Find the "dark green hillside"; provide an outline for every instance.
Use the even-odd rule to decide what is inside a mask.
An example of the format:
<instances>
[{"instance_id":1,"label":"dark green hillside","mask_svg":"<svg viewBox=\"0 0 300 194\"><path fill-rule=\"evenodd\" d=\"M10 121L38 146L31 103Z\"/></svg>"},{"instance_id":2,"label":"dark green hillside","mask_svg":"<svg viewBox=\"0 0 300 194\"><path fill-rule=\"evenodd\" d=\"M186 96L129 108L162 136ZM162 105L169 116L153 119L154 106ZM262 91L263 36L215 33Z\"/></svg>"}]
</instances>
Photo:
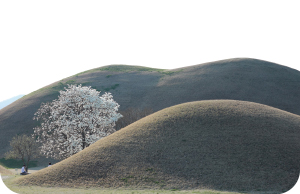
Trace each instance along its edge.
<instances>
[{"instance_id":1,"label":"dark green hillside","mask_svg":"<svg viewBox=\"0 0 300 194\"><path fill-rule=\"evenodd\" d=\"M120 65L112 65L86 71L51 84L22 98L10 105L0 110L0 159L9 147L9 141L15 134L24 133L32 133L36 123L32 119L33 115L39 107L42 102L51 101L57 98L59 89L60 91L68 84L80 84L90 86L98 90L103 92L107 91L112 93L115 99L120 105L120 109L124 110L130 107L139 108L149 107L156 111L160 110L167 107L186 102L202 100L217 99L230 99L250 101L264 104L284 110L296 114L300 114L300 72L290 68L269 62L253 59L242 58L240 59L232 59L213 62L171 70L163 70L144 67Z\"/></svg>"},{"instance_id":2,"label":"dark green hillside","mask_svg":"<svg viewBox=\"0 0 300 194\"><path fill-rule=\"evenodd\" d=\"M76 186L80 185L102 187L157 188L171 188L184 189L207 188L220 190L243 191L270 191L276 193L280 193L291 189L298 179L300 167L299 163L300 157L300 116L264 105L250 102L230 100L210 100L185 103L164 109L146 117L97 142L79 153L48 168L19 179L19 183L28 185L61 186Z\"/></svg>"}]
</instances>

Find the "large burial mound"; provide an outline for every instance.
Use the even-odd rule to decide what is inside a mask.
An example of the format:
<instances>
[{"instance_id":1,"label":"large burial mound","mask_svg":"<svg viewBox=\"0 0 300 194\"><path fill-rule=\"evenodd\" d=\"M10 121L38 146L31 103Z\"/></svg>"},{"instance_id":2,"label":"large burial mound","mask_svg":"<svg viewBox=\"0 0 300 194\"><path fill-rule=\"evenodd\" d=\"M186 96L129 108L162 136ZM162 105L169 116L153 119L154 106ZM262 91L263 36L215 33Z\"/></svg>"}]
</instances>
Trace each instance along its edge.
<instances>
[{"instance_id":1,"label":"large burial mound","mask_svg":"<svg viewBox=\"0 0 300 194\"><path fill-rule=\"evenodd\" d=\"M54 165L22 178L17 181L22 184L37 185L76 186L117 187L128 186L132 188L177 188L182 189L203 188L231 190L253 190L282 192L291 189L298 179L300 154L300 116L268 106L250 102L227 100L210 100L185 103L164 109L142 119L124 128L113 134L98 141L79 153Z\"/></svg>"},{"instance_id":2,"label":"large burial mound","mask_svg":"<svg viewBox=\"0 0 300 194\"><path fill-rule=\"evenodd\" d=\"M120 110L124 110L130 107L139 108L149 107L156 111L181 103L194 101L216 99L230 99L248 101L264 104L284 110L296 114L300 114L300 72L290 68L273 63L254 59L232 59L213 62L171 70L165 70L142 67L121 65L113 65L87 71L78 74L52 84L30 94L25 96L12 104L0 110L0 159L9 147L9 142L15 134L21 134L23 133L32 134L37 122L32 120L34 114L43 102L51 101L57 98L59 89L60 91L69 84L81 84L93 87L103 92L108 91L112 93L115 99L120 105Z\"/></svg>"}]
</instances>

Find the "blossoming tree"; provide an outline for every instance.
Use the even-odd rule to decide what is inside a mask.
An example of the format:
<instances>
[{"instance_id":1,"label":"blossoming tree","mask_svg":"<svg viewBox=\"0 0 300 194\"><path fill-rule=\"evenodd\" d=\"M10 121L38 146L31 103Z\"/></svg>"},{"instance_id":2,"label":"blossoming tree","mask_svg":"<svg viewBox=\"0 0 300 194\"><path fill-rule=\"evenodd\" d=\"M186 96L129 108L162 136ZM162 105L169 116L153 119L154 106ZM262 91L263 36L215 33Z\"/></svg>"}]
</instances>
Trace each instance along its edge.
<instances>
[{"instance_id":1,"label":"blossoming tree","mask_svg":"<svg viewBox=\"0 0 300 194\"><path fill-rule=\"evenodd\" d=\"M33 136L37 138L37 142L42 142L41 151L47 157L59 159L64 159L84 149L98 140L114 132L115 122L123 116L118 113L119 104L113 100L113 96L109 93L105 93L101 97L99 92L92 88L73 85L69 85L64 91L60 91L60 94L57 99L47 103L43 103L36 113L33 119L42 121L39 127L34 128L34 132Z\"/></svg>"}]
</instances>

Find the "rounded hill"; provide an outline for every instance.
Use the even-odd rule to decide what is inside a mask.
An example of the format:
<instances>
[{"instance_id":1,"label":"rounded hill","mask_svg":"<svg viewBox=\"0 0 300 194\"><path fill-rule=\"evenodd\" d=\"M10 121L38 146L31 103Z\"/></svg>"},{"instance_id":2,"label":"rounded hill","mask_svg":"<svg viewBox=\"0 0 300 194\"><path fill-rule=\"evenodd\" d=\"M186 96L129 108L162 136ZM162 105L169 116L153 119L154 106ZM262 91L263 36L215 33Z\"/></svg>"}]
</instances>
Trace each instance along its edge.
<instances>
[{"instance_id":1,"label":"rounded hill","mask_svg":"<svg viewBox=\"0 0 300 194\"><path fill-rule=\"evenodd\" d=\"M9 170L5 168L1 165L0 166L0 174L3 175L12 175L13 173Z\"/></svg>"},{"instance_id":2,"label":"rounded hill","mask_svg":"<svg viewBox=\"0 0 300 194\"><path fill-rule=\"evenodd\" d=\"M243 101L227 100L208 100L181 104L164 109L146 117L98 141L79 153L54 165L17 180L20 184L70 186L123 187L138 188L168 188L187 189L204 188L239 191L269 191L282 192L291 189L298 179L300 166L300 116L261 104Z\"/></svg>"},{"instance_id":3,"label":"rounded hill","mask_svg":"<svg viewBox=\"0 0 300 194\"><path fill-rule=\"evenodd\" d=\"M0 110L0 159L9 147L9 142L15 134L33 134L33 129L38 124L32 119L42 102L48 102L58 98L59 90L63 90L68 84L80 84L93 87L99 91L106 92L111 92L115 99L120 105L120 110L123 111L128 108L150 108L156 111L178 104L194 101L220 99L229 99L255 102L275 107L296 114L300 115L300 72L284 66L269 62L255 59L243 58L232 59L217 61L170 70L166 70L135 66L121 65L112 65L86 71L59 81L52 84L25 96L12 104Z\"/></svg>"}]
</instances>

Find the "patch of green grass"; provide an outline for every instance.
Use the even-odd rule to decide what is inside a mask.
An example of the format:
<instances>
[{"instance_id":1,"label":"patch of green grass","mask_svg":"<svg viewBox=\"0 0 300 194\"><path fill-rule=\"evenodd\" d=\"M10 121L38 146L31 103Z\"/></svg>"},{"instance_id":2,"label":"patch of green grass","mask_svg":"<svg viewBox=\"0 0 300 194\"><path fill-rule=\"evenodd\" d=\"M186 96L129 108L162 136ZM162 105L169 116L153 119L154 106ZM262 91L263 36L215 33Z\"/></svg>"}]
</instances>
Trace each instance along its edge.
<instances>
[{"instance_id":1,"label":"patch of green grass","mask_svg":"<svg viewBox=\"0 0 300 194\"><path fill-rule=\"evenodd\" d=\"M154 179L156 178L148 177L144 177L144 181L147 182L152 182L157 184L160 182Z\"/></svg>"},{"instance_id":2,"label":"patch of green grass","mask_svg":"<svg viewBox=\"0 0 300 194\"><path fill-rule=\"evenodd\" d=\"M87 86L91 84L91 82L85 82L80 84L83 86Z\"/></svg>"},{"instance_id":3,"label":"patch of green grass","mask_svg":"<svg viewBox=\"0 0 300 194\"><path fill-rule=\"evenodd\" d=\"M174 73L178 73L184 70L180 70L178 71L161 71L160 73L164 74L165 75L169 75L170 76L176 74Z\"/></svg>"},{"instance_id":4,"label":"patch of green grass","mask_svg":"<svg viewBox=\"0 0 300 194\"><path fill-rule=\"evenodd\" d=\"M123 72L140 71L144 71L153 72L153 71L155 72L164 71L163 69L159 69L146 67L138 66L122 65L109 65L111 66L102 67L97 70L102 71L119 72Z\"/></svg>"},{"instance_id":5,"label":"patch of green grass","mask_svg":"<svg viewBox=\"0 0 300 194\"><path fill-rule=\"evenodd\" d=\"M97 87L96 86L92 86L90 85L93 83L89 82L85 82L80 84L83 86L87 86L87 87L91 86L92 89L98 90L97 89Z\"/></svg>"},{"instance_id":6,"label":"patch of green grass","mask_svg":"<svg viewBox=\"0 0 300 194\"><path fill-rule=\"evenodd\" d=\"M121 65L108 65L110 66L106 66L90 70L79 73L73 76L77 77L82 74L87 73L91 73L101 71L118 72L132 72L136 71L145 72L158 72L163 74L164 75L172 75L178 72L182 71L183 70L175 71L169 71L165 69L160 69L147 67L139 66ZM107 78L113 76L110 74L105 77Z\"/></svg>"},{"instance_id":7,"label":"patch of green grass","mask_svg":"<svg viewBox=\"0 0 300 194\"><path fill-rule=\"evenodd\" d=\"M66 84L73 84L77 81L73 80L68 80L68 81L64 83Z\"/></svg>"},{"instance_id":8,"label":"patch of green grass","mask_svg":"<svg viewBox=\"0 0 300 194\"><path fill-rule=\"evenodd\" d=\"M125 182L126 184L128 181L128 179L133 178L135 177L131 175L126 177L119 179Z\"/></svg>"},{"instance_id":9,"label":"patch of green grass","mask_svg":"<svg viewBox=\"0 0 300 194\"><path fill-rule=\"evenodd\" d=\"M111 65L93 69L81 72L70 77L77 77L80 75L87 73L93 73L101 71L116 72L126 73L131 72L157 72L162 74L163 75L168 75L170 76L182 71L184 70L172 71L170 71L166 69L161 69L146 67L141 66L123 65L119 64L121 65ZM112 76L112 74L110 74L105 76L108 78Z\"/></svg>"},{"instance_id":10,"label":"patch of green grass","mask_svg":"<svg viewBox=\"0 0 300 194\"><path fill-rule=\"evenodd\" d=\"M153 168L147 168L146 171L151 172L155 171L154 170Z\"/></svg>"},{"instance_id":11,"label":"patch of green grass","mask_svg":"<svg viewBox=\"0 0 300 194\"><path fill-rule=\"evenodd\" d=\"M120 84L116 84L112 86L111 85L111 89L113 89L113 90L117 88L119 85Z\"/></svg>"},{"instance_id":12,"label":"patch of green grass","mask_svg":"<svg viewBox=\"0 0 300 194\"><path fill-rule=\"evenodd\" d=\"M76 84L76 80L68 80L67 82L63 83L64 82L59 82L57 85L52 87L52 92L51 96L52 95L58 96L59 95L59 91L64 90L66 89L64 88L68 88L68 84L70 85L74 84L72 85ZM104 88L105 91L110 91L108 90L114 89L120 85L118 84L116 84L108 88ZM83 86L90 86L91 82L85 82L80 84ZM90 87L97 90L97 87L96 86L92 86ZM79 83L78 84L79 86Z\"/></svg>"},{"instance_id":13,"label":"patch of green grass","mask_svg":"<svg viewBox=\"0 0 300 194\"><path fill-rule=\"evenodd\" d=\"M11 159L7 159L3 158L1 159L0 160L0 165L1 165L7 168L21 168L23 165L23 161L21 160ZM37 161L30 161L28 166L29 168L33 167L37 167Z\"/></svg>"},{"instance_id":14,"label":"patch of green grass","mask_svg":"<svg viewBox=\"0 0 300 194\"><path fill-rule=\"evenodd\" d=\"M52 87L52 89L58 90L62 90L66 87L68 86L66 85L71 85L76 83L76 80L69 80L64 83L61 81L55 86Z\"/></svg>"},{"instance_id":15,"label":"patch of green grass","mask_svg":"<svg viewBox=\"0 0 300 194\"><path fill-rule=\"evenodd\" d=\"M65 89L63 88L66 86L63 82L59 82L57 85L52 87L52 89L59 90Z\"/></svg>"},{"instance_id":16,"label":"patch of green grass","mask_svg":"<svg viewBox=\"0 0 300 194\"><path fill-rule=\"evenodd\" d=\"M109 87L105 88L104 87L104 91L109 92L107 91L114 90L121 84L115 84Z\"/></svg>"}]
</instances>

